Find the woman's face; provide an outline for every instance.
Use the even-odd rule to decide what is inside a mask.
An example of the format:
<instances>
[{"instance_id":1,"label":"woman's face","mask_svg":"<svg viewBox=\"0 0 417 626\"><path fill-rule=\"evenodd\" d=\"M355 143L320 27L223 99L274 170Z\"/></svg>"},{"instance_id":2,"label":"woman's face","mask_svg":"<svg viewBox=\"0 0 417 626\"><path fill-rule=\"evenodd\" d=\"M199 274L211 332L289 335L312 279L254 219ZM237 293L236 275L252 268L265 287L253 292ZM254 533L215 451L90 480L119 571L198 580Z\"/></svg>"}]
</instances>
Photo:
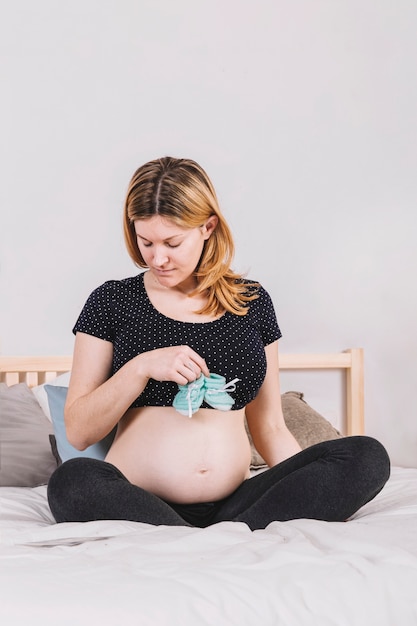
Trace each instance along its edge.
<instances>
[{"instance_id":1,"label":"woman's face","mask_svg":"<svg viewBox=\"0 0 417 626\"><path fill-rule=\"evenodd\" d=\"M203 226L194 228L182 228L169 219L156 215L151 218L134 222L139 250L147 266L158 282L165 287L188 286L193 290L194 286L194 273L202 253L205 241L209 238L217 223L217 217L212 215Z\"/></svg>"}]
</instances>

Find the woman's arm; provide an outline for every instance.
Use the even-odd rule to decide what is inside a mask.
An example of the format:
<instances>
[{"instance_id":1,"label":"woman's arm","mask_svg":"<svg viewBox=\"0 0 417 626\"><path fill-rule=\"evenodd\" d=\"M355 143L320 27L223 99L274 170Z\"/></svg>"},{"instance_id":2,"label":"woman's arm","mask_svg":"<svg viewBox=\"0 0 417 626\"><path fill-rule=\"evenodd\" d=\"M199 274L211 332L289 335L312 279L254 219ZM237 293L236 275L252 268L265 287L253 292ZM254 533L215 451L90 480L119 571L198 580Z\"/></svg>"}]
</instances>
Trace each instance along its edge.
<instances>
[{"instance_id":1,"label":"woman's arm","mask_svg":"<svg viewBox=\"0 0 417 626\"><path fill-rule=\"evenodd\" d=\"M146 386L147 378L138 371L132 360L111 377L111 371L113 355L113 343L77 331L75 341L71 376L65 408L65 421L67 436L71 444L81 450L98 441L108 434L119 421L130 405Z\"/></svg>"},{"instance_id":2,"label":"woman's arm","mask_svg":"<svg viewBox=\"0 0 417 626\"><path fill-rule=\"evenodd\" d=\"M265 347L267 363L267 370L265 379L255 399L245 409L247 421L254 445L267 464L271 467L300 451L301 447L288 429L285 423L282 410L279 374L278 340Z\"/></svg>"},{"instance_id":3,"label":"woman's arm","mask_svg":"<svg viewBox=\"0 0 417 626\"><path fill-rule=\"evenodd\" d=\"M139 355L130 360L111 377L111 371L113 355L113 343L79 332L77 332L75 341L73 363L65 410L65 425L68 439L73 446L81 450L99 441L111 431L137 397L141 394L150 378L161 381L171 381L183 385L196 379L202 373L209 375L205 361L188 346L176 346L152 350Z\"/></svg>"}]
</instances>

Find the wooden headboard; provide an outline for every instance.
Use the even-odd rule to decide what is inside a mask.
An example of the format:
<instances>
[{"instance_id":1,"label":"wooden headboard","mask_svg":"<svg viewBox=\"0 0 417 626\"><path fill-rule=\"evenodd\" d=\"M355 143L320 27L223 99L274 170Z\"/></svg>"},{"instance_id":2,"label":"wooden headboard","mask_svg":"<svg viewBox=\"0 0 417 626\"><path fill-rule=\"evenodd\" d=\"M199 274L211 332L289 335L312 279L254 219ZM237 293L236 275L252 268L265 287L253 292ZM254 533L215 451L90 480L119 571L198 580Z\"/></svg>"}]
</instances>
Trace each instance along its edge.
<instances>
[{"instance_id":1,"label":"wooden headboard","mask_svg":"<svg viewBox=\"0 0 417 626\"><path fill-rule=\"evenodd\" d=\"M364 434L364 360L363 349L357 348L338 353L314 354L280 354L280 370L307 370L328 369L341 370L345 375L346 435ZM57 375L71 369L72 356L48 356L30 357L20 356L16 357L0 356L0 382L4 382L9 385L21 382L25 382L32 387L49 381Z\"/></svg>"}]
</instances>

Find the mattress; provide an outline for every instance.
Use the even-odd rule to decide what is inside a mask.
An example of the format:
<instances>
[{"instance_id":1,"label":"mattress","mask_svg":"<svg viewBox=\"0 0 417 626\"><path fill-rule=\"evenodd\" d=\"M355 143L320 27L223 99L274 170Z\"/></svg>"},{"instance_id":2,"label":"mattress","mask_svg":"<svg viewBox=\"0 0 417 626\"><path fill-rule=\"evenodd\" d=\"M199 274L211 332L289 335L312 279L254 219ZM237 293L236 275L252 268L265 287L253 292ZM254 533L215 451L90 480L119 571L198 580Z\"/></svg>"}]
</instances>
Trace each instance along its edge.
<instances>
[{"instance_id":1,"label":"mattress","mask_svg":"<svg viewBox=\"0 0 417 626\"><path fill-rule=\"evenodd\" d=\"M345 523L331 523L305 519L272 523L264 530L252 531L243 523L223 522L205 529L182 527L153 526L134 522L112 521L55 524L48 507L45 486L34 488L0 487L0 622L4 625L79 625L226 626L310 626L315 625L360 626L411 626L417 624L417 469L393 467L391 477L381 493Z\"/></svg>"}]
</instances>

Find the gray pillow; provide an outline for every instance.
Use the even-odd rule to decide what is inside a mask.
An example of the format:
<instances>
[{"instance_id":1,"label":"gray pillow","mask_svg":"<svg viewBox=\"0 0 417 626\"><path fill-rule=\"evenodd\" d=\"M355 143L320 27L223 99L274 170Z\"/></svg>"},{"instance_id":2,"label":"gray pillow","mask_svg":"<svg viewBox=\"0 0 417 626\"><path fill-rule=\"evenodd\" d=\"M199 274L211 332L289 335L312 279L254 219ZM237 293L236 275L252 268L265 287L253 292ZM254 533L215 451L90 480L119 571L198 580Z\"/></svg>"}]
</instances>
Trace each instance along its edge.
<instances>
[{"instance_id":1,"label":"gray pillow","mask_svg":"<svg viewBox=\"0 0 417 626\"><path fill-rule=\"evenodd\" d=\"M46 483L57 465L51 451L49 436L53 431L52 424L44 414L31 390L25 383L16 384L9 387L4 383L0 383L0 486L34 487Z\"/></svg>"},{"instance_id":2,"label":"gray pillow","mask_svg":"<svg viewBox=\"0 0 417 626\"><path fill-rule=\"evenodd\" d=\"M320 442L343 437L341 433L336 429L322 416L307 404L303 398L303 393L295 391L290 391L285 393L281 397L283 411L285 422L288 428L303 449ZM255 468L265 466L265 462L254 446L251 436L247 427L248 436L251 444L251 466Z\"/></svg>"}]
</instances>

